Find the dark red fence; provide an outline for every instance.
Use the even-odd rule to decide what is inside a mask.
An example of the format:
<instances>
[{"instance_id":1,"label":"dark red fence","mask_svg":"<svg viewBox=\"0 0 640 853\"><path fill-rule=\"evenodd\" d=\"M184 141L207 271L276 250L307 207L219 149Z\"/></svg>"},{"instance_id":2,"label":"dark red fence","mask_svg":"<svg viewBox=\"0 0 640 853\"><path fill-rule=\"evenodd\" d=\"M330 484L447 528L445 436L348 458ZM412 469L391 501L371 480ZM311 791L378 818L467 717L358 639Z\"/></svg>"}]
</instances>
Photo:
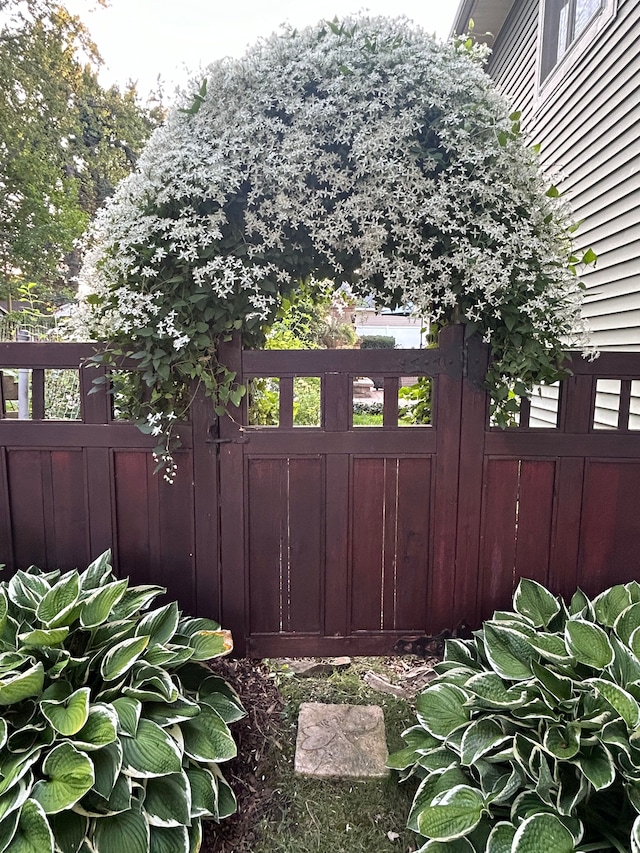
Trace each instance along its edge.
<instances>
[{"instance_id":1,"label":"dark red fence","mask_svg":"<svg viewBox=\"0 0 640 853\"><path fill-rule=\"evenodd\" d=\"M180 426L179 474L173 486L152 474L151 439L117 417L105 384L89 395L96 369L79 366L94 352L90 344L0 344L2 418L0 422L0 560L10 568L81 566L109 546L113 549L116 569L139 583L160 583L190 612L216 617L233 630L238 648L254 656L283 654L388 653L398 637L411 632L432 633L465 619L472 623L507 605L519 576L532 577L569 596L579 584L588 593L640 576L640 354L603 353L593 364L574 356L572 378L523 406L519 424L506 430L490 428L482 381L488 352L476 339L464 343L461 327L444 331L438 350L243 351L237 342L227 344L220 358L238 372L239 380L271 393L271 425L258 426L246 400L233 416L217 421L207 400L196 398L191 423ZM428 376L431 386L431 422L407 426L399 402L399 387ZM373 375L384 390L379 424L359 426L353 389ZM58 387L67 373L77 376L80 410L63 421L49 386ZM300 420L301 383L313 377L319 400L318 416ZM28 408L28 421L15 418L17 385Z\"/></svg>"}]
</instances>

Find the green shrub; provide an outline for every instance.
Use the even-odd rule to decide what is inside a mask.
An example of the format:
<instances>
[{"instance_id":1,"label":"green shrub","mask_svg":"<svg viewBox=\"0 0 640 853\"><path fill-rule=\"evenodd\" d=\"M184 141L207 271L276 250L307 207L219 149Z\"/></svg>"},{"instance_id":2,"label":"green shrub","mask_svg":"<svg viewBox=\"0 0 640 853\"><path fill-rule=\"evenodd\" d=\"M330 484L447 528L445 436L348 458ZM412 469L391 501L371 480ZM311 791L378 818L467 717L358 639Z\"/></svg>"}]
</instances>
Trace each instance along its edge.
<instances>
[{"instance_id":1,"label":"green shrub","mask_svg":"<svg viewBox=\"0 0 640 853\"><path fill-rule=\"evenodd\" d=\"M378 335L373 335L369 336L362 336L360 339L360 349L384 349L395 348L396 344L395 338L392 336Z\"/></svg>"},{"instance_id":2,"label":"green shrub","mask_svg":"<svg viewBox=\"0 0 640 853\"><path fill-rule=\"evenodd\" d=\"M591 601L579 590L568 606L534 581L522 580L515 593L513 612L498 611L471 640L447 640L444 662L437 666L438 676L417 699L418 724L403 733L406 747L390 757L390 767L421 778L407 825L425 839L420 851L438 853L559 853L595 850L640 851L640 593L637 581L612 587Z\"/></svg>"},{"instance_id":3,"label":"green shrub","mask_svg":"<svg viewBox=\"0 0 640 853\"><path fill-rule=\"evenodd\" d=\"M154 585L133 586L112 576L108 551L82 572L43 572L33 567L0 584L0 754L0 850L9 853L195 853L201 845L201 819L220 820L235 811L235 798L217 765L235 756L236 748L227 724L245 715L236 693L204 663L231 651L230 633L210 620L184 617L173 602L149 611L150 603L165 590Z\"/></svg>"}]
</instances>

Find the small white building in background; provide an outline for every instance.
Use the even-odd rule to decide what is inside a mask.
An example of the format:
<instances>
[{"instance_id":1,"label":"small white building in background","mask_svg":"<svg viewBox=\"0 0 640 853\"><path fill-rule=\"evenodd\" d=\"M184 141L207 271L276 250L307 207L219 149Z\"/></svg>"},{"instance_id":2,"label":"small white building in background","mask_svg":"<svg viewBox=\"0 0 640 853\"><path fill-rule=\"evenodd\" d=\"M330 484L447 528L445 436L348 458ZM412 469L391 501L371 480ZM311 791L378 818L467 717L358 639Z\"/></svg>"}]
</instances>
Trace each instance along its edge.
<instances>
[{"instance_id":1,"label":"small white building in background","mask_svg":"<svg viewBox=\"0 0 640 853\"><path fill-rule=\"evenodd\" d=\"M427 345L428 325L427 321L409 314L400 312L390 312L376 313L373 308L357 308L353 311L355 318L354 325L358 337L380 335L395 337L396 348L401 349L422 348Z\"/></svg>"}]
</instances>

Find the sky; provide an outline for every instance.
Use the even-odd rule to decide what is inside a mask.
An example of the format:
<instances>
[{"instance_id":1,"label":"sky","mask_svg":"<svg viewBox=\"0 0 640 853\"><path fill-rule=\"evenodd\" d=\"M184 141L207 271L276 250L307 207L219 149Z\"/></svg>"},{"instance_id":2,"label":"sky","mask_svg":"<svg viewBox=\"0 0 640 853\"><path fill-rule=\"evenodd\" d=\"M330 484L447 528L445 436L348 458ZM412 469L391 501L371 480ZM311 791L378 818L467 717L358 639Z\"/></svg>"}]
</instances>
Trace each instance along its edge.
<instances>
[{"instance_id":1,"label":"sky","mask_svg":"<svg viewBox=\"0 0 640 853\"><path fill-rule=\"evenodd\" d=\"M393 17L403 14L442 39L448 37L459 0L110 0L109 8L102 8L89 0L66 0L65 5L84 21L105 62L100 78L103 85L119 84L123 86L131 79L137 82L139 94L144 97L154 88L159 74L163 81L165 100L170 100L176 86L184 85L192 72L223 56L240 56L253 43L277 30L284 21L296 28L363 10Z\"/></svg>"}]
</instances>

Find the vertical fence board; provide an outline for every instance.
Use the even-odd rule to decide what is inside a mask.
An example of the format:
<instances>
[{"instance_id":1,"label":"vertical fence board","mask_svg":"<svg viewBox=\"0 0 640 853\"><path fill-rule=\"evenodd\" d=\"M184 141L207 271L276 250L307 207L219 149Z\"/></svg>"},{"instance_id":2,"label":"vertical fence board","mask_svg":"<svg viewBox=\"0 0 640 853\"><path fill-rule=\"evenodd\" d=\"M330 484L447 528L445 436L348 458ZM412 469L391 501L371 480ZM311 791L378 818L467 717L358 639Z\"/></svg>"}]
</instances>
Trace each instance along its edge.
<instances>
[{"instance_id":1,"label":"vertical fence board","mask_svg":"<svg viewBox=\"0 0 640 853\"><path fill-rule=\"evenodd\" d=\"M533 579L544 585L548 585L549 575L549 566L553 520L555 473L556 464L552 461L530 460L522 460L521 465L518 498L518 517L516 559L516 575Z\"/></svg>"},{"instance_id":2,"label":"vertical fence board","mask_svg":"<svg viewBox=\"0 0 640 853\"><path fill-rule=\"evenodd\" d=\"M394 620L393 629L410 631L421 625L426 632L431 630L427 595L428 581L430 573L429 558L429 544L431 532L431 458L407 458L399 460L396 563Z\"/></svg>"},{"instance_id":3,"label":"vertical fence board","mask_svg":"<svg viewBox=\"0 0 640 853\"><path fill-rule=\"evenodd\" d=\"M157 502L158 550L153 555L154 582L159 583L167 588L168 597L179 601L181 608L188 614L195 614L197 609L195 568L194 567L194 521L193 478L192 461L188 454L177 452L175 456L179 472L173 484L168 484L158 475L153 476L152 485L156 487ZM217 619L217 613L205 613L211 618Z\"/></svg>"},{"instance_id":4,"label":"vertical fence board","mask_svg":"<svg viewBox=\"0 0 640 853\"><path fill-rule=\"evenodd\" d=\"M323 539L325 494L324 490L322 462L320 458L294 458L289 459L288 530L289 552L289 629L296 632L319 633L322 627L322 568L324 561L324 546Z\"/></svg>"},{"instance_id":5,"label":"vertical fence board","mask_svg":"<svg viewBox=\"0 0 640 853\"><path fill-rule=\"evenodd\" d=\"M6 565L9 570L13 570L15 561L14 553L12 527L12 512L7 465L7 453L6 448L0 446L0 560ZM2 382L0 375L0 387Z\"/></svg>"},{"instance_id":6,"label":"vertical fence board","mask_svg":"<svg viewBox=\"0 0 640 853\"><path fill-rule=\"evenodd\" d=\"M50 453L52 502L50 510L52 518L49 524L54 538L57 568L65 569L84 568L90 562L89 529L87 510L83 485L84 462L82 450L64 451L58 450Z\"/></svg>"},{"instance_id":7,"label":"vertical fence board","mask_svg":"<svg viewBox=\"0 0 640 853\"><path fill-rule=\"evenodd\" d=\"M384 531L382 554L381 603L381 616L379 625L382 630L393 630L395 619L397 560L399 481L399 459L387 456L384 460L384 479L383 492L384 510L382 523Z\"/></svg>"},{"instance_id":8,"label":"vertical fence board","mask_svg":"<svg viewBox=\"0 0 640 853\"><path fill-rule=\"evenodd\" d=\"M288 545L286 534L287 497L286 493L287 459L249 459L247 468L248 504L247 511L250 620L251 633L276 633L282 630L284 617L282 610L288 598L288 570L286 565Z\"/></svg>"},{"instance_id":9,"label":"vertical fence board","mask_svg":"<svg viewBox=\"0 0 640 853\"><path fill-rule=\"evenodd\" d=\"M486 616L496 609L508 606L514 584L516 547L516 513L518 494L518 484L519 464L518 460L503 460L489 459L485 467L482 536L480 559L479 600L479 611Z\"/></svg>"},{"instance_id":10,"label":"vertical fence board","mask_svg":"<svg viewBox=\"0 0 640 853\"><path fill-rule=\"evenodd\" d=\"M552 589L568 600L578 585L578 564L581 535L581 521L583 510L583 485L585 465L584 458L568 457L557 460L556 503L554 525L551 547L549 575L549 582Z\"/></svg>"},{"instance_id":11,"label":"vertical fence board","mask_svg":"<svg viewBox=\"0 0 640 853\"><path fill-rule=\"evenodd\" d=\"M119 451L114 454L115 497L118 537L118 576L130 576L133 584L151 584L155 582L151 566L149 516L149 490L147 466L149 453L137 451Z\"/></svg>"},{"instance_id":12,"label":"vertical fence board","mask_svg":"<svg viewBox=\"0 0 640 853\"><path fill-rule=\"evenodd\" d=\"M334 637L346 636L349 630L349 616L351 601L351 567L349 556L348 522L350 510L349 502L350 486L350 460L348 454L331 454L326 457L325 466L325 491L327 496L325 512L326 525L325 536L325 581L324 598L325 602L324 621L324 631L327 636Z\"/></svg>"},{"instance_id":13,"label":"vertical fence board","mask_svg":"<svg viewBox=\"0 0 640 853\"><path fill-rule=\"evenodd\" d=\"M351 624L352 630L381 630L385 527L385 490L386 460L381 458L356 458L353 463L352 520L352 591Z\"/></svg>"},{"instance_id":14,"label":"vertical fence board","mask_svg":"<svg viewBox=\"0 0 640 853\"><path fill-rule=\"evenodd\" d=\"M43 569L56 567L50 563L47 546L44 507L43 481L42 468L44 451L12 449L8 454L8 475L11 498L12 519L14 538L14 567L22 570L33 563Z\"/></svg>"}]
</instances>

